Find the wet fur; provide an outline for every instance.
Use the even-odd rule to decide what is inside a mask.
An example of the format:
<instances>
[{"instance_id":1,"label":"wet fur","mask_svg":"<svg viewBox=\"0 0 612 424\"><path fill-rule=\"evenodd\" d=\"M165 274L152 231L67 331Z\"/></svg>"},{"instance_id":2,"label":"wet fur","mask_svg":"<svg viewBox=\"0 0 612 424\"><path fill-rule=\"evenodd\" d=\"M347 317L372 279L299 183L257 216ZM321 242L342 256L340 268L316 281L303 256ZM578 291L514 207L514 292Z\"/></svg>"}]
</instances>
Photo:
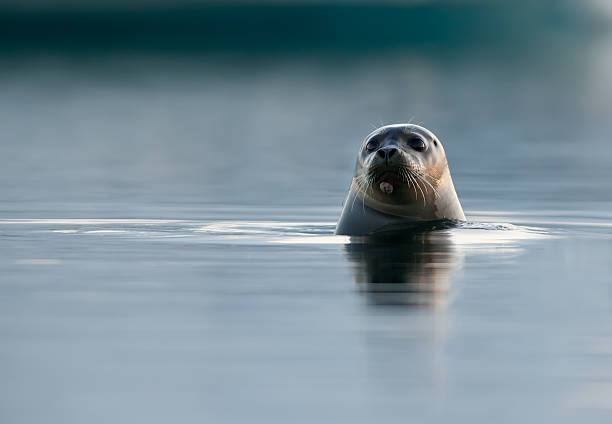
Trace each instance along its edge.
<instances>
[{"instance_id":1,"label":"wet fur","mask_svg":"<svg viewBox=\"0 0 612 424\"><path fill-rule=\"evenodd\" d=\"M354 176L345 201L342 213L336 228L336 234L351 235L371 234L385 227L415 222L442 220L465 220L465 216L455 191L443 148L439 140L428 130L420 126L409 124L400 124L383 127L374 131L364 140L356 164ZM394 188L393 194L384 194L377 185L382 181L391 181ZM417 138L427 146L423 152L409 146ZM386 153L385 163L377 156L378 150L388 151L393 150L392 154ZM378 147L372 150L367 148L369 142L377 143Z\"/></svg>"}]
</instances>

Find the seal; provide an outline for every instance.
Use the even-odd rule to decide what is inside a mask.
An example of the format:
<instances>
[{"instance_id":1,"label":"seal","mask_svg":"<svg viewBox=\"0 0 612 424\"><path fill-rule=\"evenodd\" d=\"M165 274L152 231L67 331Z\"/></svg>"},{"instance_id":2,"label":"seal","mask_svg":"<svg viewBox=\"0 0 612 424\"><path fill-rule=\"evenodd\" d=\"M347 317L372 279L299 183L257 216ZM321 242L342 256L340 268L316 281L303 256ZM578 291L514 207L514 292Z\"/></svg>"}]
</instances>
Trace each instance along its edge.
<instances>
[{"instance_id":1,"label":"seal","mask_svg":"<svg viewBox=\"0 0 612 424\"><path fill-rule=\"evenodd\" d=\"M379 128L368 135L363 142L357 158L354 174L335 233L339 235L365 235L395 228L443 220L465 221L465 216L454 187L445 153L441 142L432 132L421 126L410 124L394 124Z\"/></svg>"}]
</instances>

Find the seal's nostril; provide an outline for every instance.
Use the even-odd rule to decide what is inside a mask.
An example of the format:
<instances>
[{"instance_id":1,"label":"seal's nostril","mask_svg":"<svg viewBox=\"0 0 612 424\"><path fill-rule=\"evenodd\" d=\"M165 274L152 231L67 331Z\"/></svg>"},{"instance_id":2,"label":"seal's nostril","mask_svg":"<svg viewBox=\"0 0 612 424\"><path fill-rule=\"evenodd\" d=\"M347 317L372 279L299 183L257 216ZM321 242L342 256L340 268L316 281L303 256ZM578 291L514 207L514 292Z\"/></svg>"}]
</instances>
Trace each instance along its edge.
<instances>
[{"instance_id":1,"label":"seal's nostril","mask_svg":"<svg viewBox=\"0 0 612 424\"><path fill-rule=\"evenodd\" d=\"M379 149L376 153L381 159L383 159L388 160L397 153L398 149L394 147L387 147Z\"/></svg>"}]
</instances>

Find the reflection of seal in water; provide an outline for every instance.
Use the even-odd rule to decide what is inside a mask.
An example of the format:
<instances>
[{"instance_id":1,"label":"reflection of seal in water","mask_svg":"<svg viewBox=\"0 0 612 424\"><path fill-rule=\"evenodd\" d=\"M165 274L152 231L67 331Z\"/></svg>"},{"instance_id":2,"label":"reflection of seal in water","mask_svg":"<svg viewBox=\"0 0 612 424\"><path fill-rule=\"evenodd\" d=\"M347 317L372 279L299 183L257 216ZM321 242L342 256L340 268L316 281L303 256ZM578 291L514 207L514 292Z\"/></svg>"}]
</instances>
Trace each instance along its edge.
<instances>
[{"instance_id":1,"label":"reflection of seal in water","mask_svg":"<svg viewBox=\"0 0 612 424\"><path fill-rule=\"evenodd\" d=\"M374 305L444 307L449 299L450 280L453 272L461 268L463 261L462 256L454 247L446 231L426 231L424 232L401 232L378 236L371 236L360 238L358 243L349 243L345 247L349 259L353 264L354 279L359 291L366 294L369 301Z\"/></svg>"},{"instance_id":2,"label":"reflection of seal in water","mask_svg":"<svg viewBox=\"0 0 612 424\"><path fill-rule=\"evenodd\" d=\"M401 225L418 222L442 220L465 220L465 216L455 191L444 150L441 143L431 131L417 125L407 124L397 124L382 127L367 136L358 155L354 176L336 230L336 234L347 235L362 235L371 233L390 225Z\"/></svg>"}]
</instances>

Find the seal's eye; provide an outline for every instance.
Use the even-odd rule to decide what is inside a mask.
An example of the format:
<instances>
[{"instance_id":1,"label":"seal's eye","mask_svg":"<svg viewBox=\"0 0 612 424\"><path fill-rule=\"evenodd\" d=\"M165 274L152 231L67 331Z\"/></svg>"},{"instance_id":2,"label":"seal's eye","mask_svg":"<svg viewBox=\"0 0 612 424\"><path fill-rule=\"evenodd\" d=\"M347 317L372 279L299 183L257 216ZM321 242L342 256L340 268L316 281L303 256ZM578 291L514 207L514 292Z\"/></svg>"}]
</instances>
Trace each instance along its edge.
<instances>
[{"instance_id":1,"label":"seal's eye","mask_svg":"<svg viewBox=\"0 0 612 424\"><path fill-rule=\"evenodd\" d=\"M366 145L366 147L368 151L372 151L376 149L379 145L379 143L375 140L370 140Z\"/></svg>"},{"instance_id":2,"label":"seal's eye","mask_svg":"<svg viewBox=\"0 0 612 424\"><path fill-rule=\"evenodd\" d=\"M407 140L408 145L415 149L416 150L421 152L425 150L426 150L426 145L424 141L422 139L418 138L411 138Z\"/></svg>"}]
</instances>

